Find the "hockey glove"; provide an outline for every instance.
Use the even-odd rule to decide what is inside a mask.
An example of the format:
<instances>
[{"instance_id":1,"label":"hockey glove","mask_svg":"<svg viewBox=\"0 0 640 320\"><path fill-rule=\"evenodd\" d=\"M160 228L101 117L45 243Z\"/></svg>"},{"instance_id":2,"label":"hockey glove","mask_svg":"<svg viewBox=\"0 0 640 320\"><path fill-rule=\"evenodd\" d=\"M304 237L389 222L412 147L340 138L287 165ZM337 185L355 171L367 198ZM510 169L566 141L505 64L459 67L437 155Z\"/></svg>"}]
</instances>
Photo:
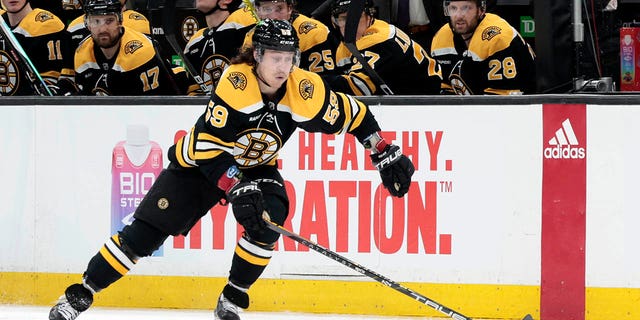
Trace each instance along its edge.
<instances>
[{"instance_id":1,"label":"hockey glove","mask_svg":"<svg viewBox=\"0 0 640 320\"><path fill-rule=\"evenodd\" d=\"M266 224L262 217L264 209L262 193L256 182L245 180L241 171L233 164L219 179L217 186L225 192L227 201L232 204L232 208L236 221L242 225L246 230L259 231L264 228Z\"/></svg>"},{"instance_id":2,"label":"hockey glove","mask_svg":"<svg viewBox=\"0 0 640 320\"><path fill-rule=\"evenodd\" d=\"M371 154L371 158L374 165L381 175L382 183L392 196L401 197L408 192L411 182L411 177L415 170L414 166L410 160L403 154L398 146L391 144L387 144L380 152Z\"/></svg>"},{"instance_id":3,"label":"hockey glove","mask_svg":"<svg viewBox=\"0 0 640 320\"><path fill-rule=\"evenodd\" d=\"M248 181L246 182L241 182L232 187L227 194L227 199L232 205L233 213L238 223L239 223L248 231L261 231L267 226L262 216L264 209L262 192L257 183L253 181Z\"/></svg>"}]
</instances>

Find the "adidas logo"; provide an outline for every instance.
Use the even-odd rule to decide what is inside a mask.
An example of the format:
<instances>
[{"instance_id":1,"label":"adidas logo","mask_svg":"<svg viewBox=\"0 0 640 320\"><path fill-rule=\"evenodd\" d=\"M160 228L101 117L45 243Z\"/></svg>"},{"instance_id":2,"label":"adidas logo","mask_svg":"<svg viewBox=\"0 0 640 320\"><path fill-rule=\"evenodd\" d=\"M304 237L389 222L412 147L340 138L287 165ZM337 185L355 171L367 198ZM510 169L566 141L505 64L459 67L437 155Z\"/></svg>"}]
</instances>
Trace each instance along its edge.
<instances>
[{"instance_id":1,"label":"adidas logo","mask_svg":"<svg viewBox=\"0 0 640 320\"><path fill-rule=\"evenodd\" d=\"M548 144L552 146L544 149L544 157L548 159L584 159L586 155L586 150L582 147L578 147L579 143L577 138L573 130L569 119L565 119L562 124L562 127L557 130L554 137L549 140Z\"/></svg>"}]
</instances>

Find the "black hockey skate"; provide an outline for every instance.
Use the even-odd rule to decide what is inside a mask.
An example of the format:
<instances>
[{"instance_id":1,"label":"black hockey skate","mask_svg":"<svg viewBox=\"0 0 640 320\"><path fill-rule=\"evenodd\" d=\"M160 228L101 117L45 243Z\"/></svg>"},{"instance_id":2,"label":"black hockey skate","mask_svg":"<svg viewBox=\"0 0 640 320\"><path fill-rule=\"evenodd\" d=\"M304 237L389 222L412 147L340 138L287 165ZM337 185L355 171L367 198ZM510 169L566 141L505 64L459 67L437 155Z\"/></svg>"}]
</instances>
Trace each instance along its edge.
<instances>
[{"instance_id":1,"label":"black hockey skate","mask_svg":"<svg viewBox=\"0 0 640 320\"><path fill-rule=\"evenodd\" d=\"M214 312L214 319L219 320L240 320L239 313L241 308L246 309L249 305L249 299L248 294L237 289L227 284L223 290L223 291L218 300L216 308Z\"/></svg>"},{"instance_id":2,"label":"black hockey skate","mask_svg":"<svg viewBox=\"0 0 640 320\"><path fill-rule=\"evenodd\" d=\"M56 304L50 311L49 320L73 320L77 318L80 313L88 309L91 305L93 301L93 294L81 284L74 284L67 288L64 293L59 299Z\"/></svg>"}]
</instances>

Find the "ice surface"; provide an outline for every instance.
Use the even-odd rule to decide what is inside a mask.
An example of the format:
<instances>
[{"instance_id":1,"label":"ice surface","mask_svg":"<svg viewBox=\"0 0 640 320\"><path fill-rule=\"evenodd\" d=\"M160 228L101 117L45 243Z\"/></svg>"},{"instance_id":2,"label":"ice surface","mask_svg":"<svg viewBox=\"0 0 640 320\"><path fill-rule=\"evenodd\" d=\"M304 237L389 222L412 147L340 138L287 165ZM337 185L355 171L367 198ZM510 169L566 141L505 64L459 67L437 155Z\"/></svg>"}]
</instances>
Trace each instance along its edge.
<instances>
[{"instance_id":1,"label":"ice surface","mask_svg":"<svg viewBox=\"0 0 640 320\"><path fill-rule=\"evenodd\" d=\"M113 320L117 319L136 320L201 320L213 320L213 315L212 310L156 309L105 308L99 307L94 307L83 313L79 316L78 320ZM445 318L403 317L394 316L348 315L326 314L310 314L283 312L254 312L246 311L241 314L242 320L306 320L317 319L321 320L340 319L394 320L437 319L447 319ZM49 306L0 305L0 320L44 320L48 319Z\"/></svg>"}]
</instances>

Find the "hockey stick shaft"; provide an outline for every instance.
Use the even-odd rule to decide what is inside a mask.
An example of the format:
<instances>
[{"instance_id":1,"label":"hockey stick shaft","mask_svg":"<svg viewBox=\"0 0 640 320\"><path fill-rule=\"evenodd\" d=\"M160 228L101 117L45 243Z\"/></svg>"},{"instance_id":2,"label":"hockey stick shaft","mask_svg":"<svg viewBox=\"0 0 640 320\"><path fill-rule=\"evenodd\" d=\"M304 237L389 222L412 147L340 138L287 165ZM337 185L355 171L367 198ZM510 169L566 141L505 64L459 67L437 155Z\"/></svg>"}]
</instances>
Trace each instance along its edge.
<instances>
[{"instance_id":1,"label":"hockey stick shaft","mask_svg":"<svg viewBox=\"0 0 640 320\"><path fill-rule=\"evenodd\" d=\"M372 80L383 92L386 95L393 95L393 91L389 87L379 75L368 63L356 46L356 35L360 18L365 8L365 0L357 0L352 2L347 12L347 19L344 34L344 41L345 45L352 55L358 60L365 72Z\"/></svg>"},{"instance_id":2,"label":"hockey stick shaft","mask_svg":"<svg viewBox=\"0 0 640 320\"><path fill-rule=\"evenodd\" d=\"M15 59L24 66L28 70L24 70L26 75L37 94L43 96L53 96L53 95L26 53L2 17L0 17L0 31L8 42Z\"/></svg>"},{"instance_id":3,"label":"hockey stick shaft","mask_svg":"<svg viewBox=\"0 0 640 320\"><path fill-rule=\"evenodd\" d=\"M348 267L397 291L450 317L457 320L471 320L471 318L465 316L423 295L403 286L396 282L345 257L307 239L265 218L267 228L273 231L288 237L327 257Z\"/></svg>"},{"instance_id":4,"label":"hockey stick shaft","mask_svg":"<svg viewBox=\"0 0 640 320\"><path fill-rule=\"evenodd\" d=\"M166 40L169 44L174 52L179 56L183 63L184 68L195 81L203 92L208 95L211 93L209 89L205 84L202 78L195 68L184 54L177 41L175 33L175 16L176 0L165 0L162 15L162 19L163 29Z\"/></svg>"}]
</instances>

